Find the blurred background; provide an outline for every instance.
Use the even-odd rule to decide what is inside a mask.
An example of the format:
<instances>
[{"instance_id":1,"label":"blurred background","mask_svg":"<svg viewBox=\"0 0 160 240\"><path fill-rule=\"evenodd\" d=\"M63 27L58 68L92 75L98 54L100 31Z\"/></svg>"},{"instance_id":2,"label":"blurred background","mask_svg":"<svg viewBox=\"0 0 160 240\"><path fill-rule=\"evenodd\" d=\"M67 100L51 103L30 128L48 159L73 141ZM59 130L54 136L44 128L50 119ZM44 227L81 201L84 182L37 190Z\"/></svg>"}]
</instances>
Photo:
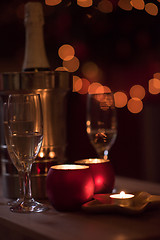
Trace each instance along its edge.
<instances>
[{"instance_id":1,"label":"blurred background","mask_svg":"<svg viewBox=\"0 0 160 240\"><path fill-rule=\"evenodd\" d=\"M85 128L86 106L86 101L87 93L91 91L97 84L102 84L113 91L117 110L118 128L118 133L116 141L109 153L109 157L115 169L116 175L131 177L156 182L160 182L160 101L160 11L160 0L154 0L147 1L139 0L59 0L41 1L44 8L45 23L44 28L44 36L47 55L52 69L67 68L67 70L73 74L73 92L70 98L70 102L68 110L68 139L69 143L67 152L69 161L96 156L96 154L88 139ZM24 11L24 4L29 1L18 0L0 0L0 71L21 71L24 56L25 42ZM65 58L65 51L71 51L74 56L70 59Z\"/></svg>"}]
</instances>

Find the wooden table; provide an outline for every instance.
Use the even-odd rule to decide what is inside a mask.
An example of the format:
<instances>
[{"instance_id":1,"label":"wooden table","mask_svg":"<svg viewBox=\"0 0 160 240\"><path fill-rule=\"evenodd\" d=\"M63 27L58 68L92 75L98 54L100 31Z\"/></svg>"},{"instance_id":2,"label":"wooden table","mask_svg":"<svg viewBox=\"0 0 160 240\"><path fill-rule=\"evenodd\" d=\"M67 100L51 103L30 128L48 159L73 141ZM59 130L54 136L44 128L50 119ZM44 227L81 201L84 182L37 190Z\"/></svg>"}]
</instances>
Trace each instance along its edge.
<instances>
[{"instance_id":1,"label":"wooden table","mask_svg":"<svg viewBox=\"0 0 160 240\"><path fill-rule=\"evenodd\" d=\"M0 240L47 240L51 239L56 240L160 240L160 208L146 211L139 215L133 216L114 213L110 214L89 214L82 211L79 212L69 213L58 212L50 206L50 210L43 213L21 214L10 212L7 203L8 199L3 198L1 192L0 201ZM160 184L149 183L136 180L118 177L116 179L116 188L119 190L124 190L127 192L142 191L146 191L152 194L160 194Z\"/></svg>"}]
</instances>

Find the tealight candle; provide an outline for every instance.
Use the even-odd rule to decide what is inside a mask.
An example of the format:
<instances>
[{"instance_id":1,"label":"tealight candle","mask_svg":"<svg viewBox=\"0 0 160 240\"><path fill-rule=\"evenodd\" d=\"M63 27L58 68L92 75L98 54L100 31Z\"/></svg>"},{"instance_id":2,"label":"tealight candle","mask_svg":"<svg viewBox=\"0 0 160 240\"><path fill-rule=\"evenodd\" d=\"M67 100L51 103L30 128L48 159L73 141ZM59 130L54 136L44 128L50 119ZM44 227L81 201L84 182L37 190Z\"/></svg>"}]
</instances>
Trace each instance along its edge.
<instances>
[{"instance_id":1,"label":"tealight candle","mask_svg":"<svg viewBox=\"0 0 160 240\"><path fill-rule=\"evenodd\" d=\"M134 197L134 195L132 194L127 194L123 191L122 191L118 194L114 194L110 195L110 198L113 199L114 203L122 206L126 206L130 205L132 200Z\"/></svg>"},{"instance_id":2,"label":"tealight candle","mask_svg":"<svg viewBox=\"0 0 160 240\"><path fill-rule=\"evenodd\" d=\"M95 190L94 193L111 193L113 189L115 180L115 176L113 168L109 159L101 159L95 158L91 158L89 159L85 159L76 161L75 163L78 164L84 164L89 166L93 177L95 186Z\"/></svg>"},{"instance_id":3,"label":"tealight candle","mask_svg":"<svg viewBox=\"0 0 160 240\"><path fill-rule=\"evenodd\" d=\"M110 198L119 199L129 199L134 197L134 195L132 194L127 194L123 191L122 191L118 194L114 194L110 195Z\"/></svg>"},{"instance_id":4,"label":"tealight candle","mask_svg":"<svg viewBox=\"0 0 160 240\"><path fill-rule=\"evenodd\" d=\"M61 165L56 165L51 167L47 175L46 182L46 189L47 195L50 201L54 208L60 211L69 211L76 210L81 207L82 204L92 199L93 198L94 190L94 183L93 178L89 169L89 166L80 165L72 164L63 164Z\"/></svg>"}]
</instances>

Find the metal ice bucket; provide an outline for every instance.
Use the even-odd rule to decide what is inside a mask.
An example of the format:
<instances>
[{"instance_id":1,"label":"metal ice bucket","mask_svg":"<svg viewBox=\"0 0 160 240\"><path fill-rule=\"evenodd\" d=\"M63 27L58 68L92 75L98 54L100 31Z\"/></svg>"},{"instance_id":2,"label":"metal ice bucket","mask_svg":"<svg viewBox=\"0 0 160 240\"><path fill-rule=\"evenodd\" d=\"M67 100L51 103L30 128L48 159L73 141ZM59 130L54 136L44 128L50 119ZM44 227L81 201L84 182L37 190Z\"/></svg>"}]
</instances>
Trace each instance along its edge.
<instances>
[{"instance_id":1,"label":"metal ice bucket","mask_svg":"<svg viewBox=\"0 0 160 240\"><path fill-rule=\"evenodd\" d=\"M19 72L4 73L0 74L0 103L1 107L0 116L0 131L1 135L0 142L1 159L2 181L3 193L5 198L17 198L19 194L18 191L18 176L17 171L11 161L7 152L7 149L4 138L3 121L3 104L8 100L8 95L12 93L35 92L40 94L42 103L43 116L44 134L42 146L39 154L32 168L32 187L33 197L40 199L46 198L45 182L46 176L51 165L58 163L63 163L67 161L66 157L67 135L67 123L66 119L67 111L68 95L72 88L72 76L67 72L50 71L48 72Z\"/></svg>"}]
</instances>

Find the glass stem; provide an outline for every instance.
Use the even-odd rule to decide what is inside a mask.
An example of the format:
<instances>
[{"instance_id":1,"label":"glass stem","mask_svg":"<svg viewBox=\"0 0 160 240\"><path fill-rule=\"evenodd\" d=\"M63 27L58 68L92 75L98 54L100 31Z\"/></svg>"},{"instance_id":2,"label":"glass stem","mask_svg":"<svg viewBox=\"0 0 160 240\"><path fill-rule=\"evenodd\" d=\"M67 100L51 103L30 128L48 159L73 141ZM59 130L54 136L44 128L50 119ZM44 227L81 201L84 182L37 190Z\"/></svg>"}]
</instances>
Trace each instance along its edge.
<instances>
[{"instance_id":1,"label":"glass stem","mask_svg":"<svg viewBox=\"0 0 160 240\"><path fill-rule=\"evenodd\" d=\"M18 172L19 182L19 198L22 199L23 199L24 195L24 183L23 185L24 181L23 172L21 171Z\"/></svg>"},{"instance_id":2,"label":"glass stem","mask_svg":"<svg viewBox=\"0 0 160 240\"><path fill-rule=\"evenodd\" d=\"M27 167L27 171L24 171L24 201L30 201L32 199L31 184L31 165L28 169Z\"/></svg>"}]
</instances>

